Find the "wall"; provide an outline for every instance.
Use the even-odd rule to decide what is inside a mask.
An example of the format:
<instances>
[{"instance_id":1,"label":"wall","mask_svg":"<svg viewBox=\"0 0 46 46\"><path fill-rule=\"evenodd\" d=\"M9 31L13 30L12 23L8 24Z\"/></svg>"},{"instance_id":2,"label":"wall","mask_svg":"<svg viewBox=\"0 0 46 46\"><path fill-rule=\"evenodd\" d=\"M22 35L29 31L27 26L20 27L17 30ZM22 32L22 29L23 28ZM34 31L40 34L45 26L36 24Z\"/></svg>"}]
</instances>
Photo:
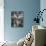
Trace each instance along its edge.
<instances>
[{"instance_id":1,"label":"wall","mask_svg":"<svg viewBox=\"0 0 46 46\"><path fill-rule=\"evenodd\" d=\"M35 12L39 11L40 7L40 0L5 0L4 3L5 1L4 6L5 4L4 11L4 32L5 40L10 41L17 41L21 38L25 36L30 30L31 32L32 25L32 21L35 16L36 18L36 16ZM24 11L24 27L22 28L18 28L14 27L16 28L11 28L11 11Z\"/></svg>"},{"instance_id":2,"label":"wall","mask_svg":"<svg viewBox=\"0 0 46 46\"><path fill-rule=\"evenodd\" d=\"M41 20L40 25L41 25L46 27L46 19L45 21L46 17L46 11L44 11L42 16L43 18L43 23ZM46 0L41 0L40 3L40 7L41 11L44 9L46 9Z\"/></svg>"},{"instance_id":3,"label":"wall","mask_svg":"<svg viewBox=\"0 0 46 46\"><path fill-rule=\"evenodd\" d=\"M4 41L4 7L3 9L4 4L3 1L5 0L0 0L0 42Z\"/></svg>"}]
</instances>

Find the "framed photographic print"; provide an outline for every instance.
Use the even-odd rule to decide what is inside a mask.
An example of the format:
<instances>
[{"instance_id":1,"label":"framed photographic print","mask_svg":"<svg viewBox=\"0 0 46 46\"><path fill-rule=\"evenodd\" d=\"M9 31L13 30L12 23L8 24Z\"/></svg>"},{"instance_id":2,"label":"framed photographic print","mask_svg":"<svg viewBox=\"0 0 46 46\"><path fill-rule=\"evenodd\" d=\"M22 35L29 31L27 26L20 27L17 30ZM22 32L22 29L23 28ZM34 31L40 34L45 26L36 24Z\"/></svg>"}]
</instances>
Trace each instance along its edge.
<instances>
[{"instance_id":1,"label":"framed photographic print","mask_svg":"<svg viewBox=\"0 0 46 46\"><path fill-rule=\"evenodd\" d=\"M23 27L24 25L24 12L22 11L12 11L11 14L11 27Z\"/></svg>"}]
</instances>

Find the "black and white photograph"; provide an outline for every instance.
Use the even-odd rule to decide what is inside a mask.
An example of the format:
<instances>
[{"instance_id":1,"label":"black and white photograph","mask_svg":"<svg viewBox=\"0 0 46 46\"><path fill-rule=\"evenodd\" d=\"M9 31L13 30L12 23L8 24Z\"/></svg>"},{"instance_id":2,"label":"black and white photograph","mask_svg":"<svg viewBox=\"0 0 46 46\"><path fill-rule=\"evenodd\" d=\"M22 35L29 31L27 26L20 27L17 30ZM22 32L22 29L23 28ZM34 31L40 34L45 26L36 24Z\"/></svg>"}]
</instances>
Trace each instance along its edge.
<instances>
[{"instance_id":1,"label":"black and white photograph","mask_svg":"<svg viewBox=\"0 0 46 46\"><path fill-rule=\"evenodd\" d=\"M12 11L11 14L11 27L23 27L24 25L24 12L22 11Z\"/></svg>"}]
</instances>

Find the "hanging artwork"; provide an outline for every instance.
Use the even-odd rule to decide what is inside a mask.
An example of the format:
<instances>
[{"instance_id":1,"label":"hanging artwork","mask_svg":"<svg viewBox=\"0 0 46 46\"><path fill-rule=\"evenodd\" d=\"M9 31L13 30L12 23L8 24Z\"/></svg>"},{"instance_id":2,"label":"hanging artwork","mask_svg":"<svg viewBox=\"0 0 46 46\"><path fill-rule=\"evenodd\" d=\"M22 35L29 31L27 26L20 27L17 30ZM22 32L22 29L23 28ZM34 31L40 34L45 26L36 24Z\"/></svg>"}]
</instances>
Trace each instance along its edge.
<instances>
[{"instance_id":1,"label":"hanging artwork","mask_svg":"<svg viewBox=\"0 0 46 46\"><path fill-rule=\"evenodd\" d=\"M22 11L12 11L11 14L11 27L23 27L24 25L24 12Z\"/></svg>"}]
</instances>

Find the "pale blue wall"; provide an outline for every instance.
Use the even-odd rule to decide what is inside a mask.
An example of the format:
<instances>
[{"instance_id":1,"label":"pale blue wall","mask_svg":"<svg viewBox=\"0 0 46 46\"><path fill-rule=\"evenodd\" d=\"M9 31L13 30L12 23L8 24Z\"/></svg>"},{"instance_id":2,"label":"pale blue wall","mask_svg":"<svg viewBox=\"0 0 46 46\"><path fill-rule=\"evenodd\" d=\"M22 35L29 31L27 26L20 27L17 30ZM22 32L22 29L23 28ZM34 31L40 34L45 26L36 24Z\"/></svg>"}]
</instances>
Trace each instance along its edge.
<instances>
[{"instance_id":1,"label":"pale blue wall","mask_svg":"<svg viewBox=\"0 0 46 46\"><path fill-rule=\"evenodd\" d=\"M4 13L5 17L4 15L5 19L4 17L5 22L4 20L5 24L4 22L5 26L4 24L5 28L4 26L5 30L4 28L5 32L4 34L5 36L5 40L12 41L17 41L21 38L25 36L25 34L26 34L31 30L32 24L32 19L36 16L35 13L37 10L38 9L40 9L40 0L5 0L5 4L4 2L5 6ZM22 28L11 28L11 11L24 11L24 27Z\"/></svg>"},{"instance_id":2,"label":"pale blue wall","mask_svg":"<svg viewBox=\"0 0 46 46\"><path fill-rule=\"evenodd\" d=\"M46 27L46 10L43 12L42 18L43 16L43 23L41 20L40 25L41 25ZM40 3L40 10L43 11L41 10L46 9L46 4L46 0L41 0Z\"/></svg>"}]
</instances>

